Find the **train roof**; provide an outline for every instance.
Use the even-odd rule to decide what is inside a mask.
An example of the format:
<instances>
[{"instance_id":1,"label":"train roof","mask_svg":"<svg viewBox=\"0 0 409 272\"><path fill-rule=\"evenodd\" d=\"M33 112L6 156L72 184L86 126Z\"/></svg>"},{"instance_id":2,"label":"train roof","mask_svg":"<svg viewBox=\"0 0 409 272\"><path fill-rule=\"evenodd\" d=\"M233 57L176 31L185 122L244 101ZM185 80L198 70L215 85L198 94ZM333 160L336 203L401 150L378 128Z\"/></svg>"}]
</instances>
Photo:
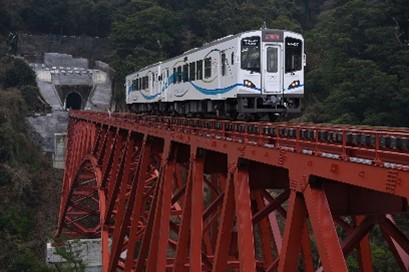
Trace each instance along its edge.
<instances>
[{"instance_id":1,"label":"train roof","mask_svg":"<svg viewBox=\"0 0 409 272\"><path fill-rule=\"evenodd\" d=\"M243 32L238 33L233 35L228 35L224 37L214 40L208 43L203 44L203 46L199 48L194 48L196 49L189 50L180 55L181 56L182 56L186 53L191 53L198 50L201 50L219 43L224 42L229 40L234 39L243 35L244 34L250 33L258 31L269 31L280 32L284 33L285 32L289 32L294 33L298 35L302 35L299 33L294 32L290 31L277 29L260 29L256 30L251 30Z\"/></svg>"},{"instance_id":2,"label":"train roof","mask_svg":"<svg viewBox=\"0 0 409 272\"><path fill-rule=\"evenodd\" d=\"M267 31L282 32L282 33L286 32L290 32L298 35L302 34L291 31L276 29L257 29L255 30L251 30L232 35L228 35L224 37L214 40L208 43L204 43L201 47L191 49L179 55L172 58L166 60L166 62L175 59L182 57L187 54L190 54L207 48L215 45L216 44L220 43L237 38L245 34L258 31Z\"/></svg>"}]
</instances>

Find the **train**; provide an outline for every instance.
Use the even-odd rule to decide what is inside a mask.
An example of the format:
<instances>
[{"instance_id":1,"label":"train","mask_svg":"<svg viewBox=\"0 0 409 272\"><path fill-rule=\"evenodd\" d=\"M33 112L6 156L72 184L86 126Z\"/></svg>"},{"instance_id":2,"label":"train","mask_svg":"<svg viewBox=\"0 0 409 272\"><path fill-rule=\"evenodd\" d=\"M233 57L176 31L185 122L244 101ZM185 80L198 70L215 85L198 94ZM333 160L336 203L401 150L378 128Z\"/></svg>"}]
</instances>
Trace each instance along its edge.
<instances>
[{"instance_id":1,"label":"train","mask_svg":"<svg viewBox=\"0 0 409 272\"><path fill-rule=\"evenodd\" d=\"M304 52L304 40L302 35L291 31L265 28L227 36L206 44L199 48L195 48L167 60L155 63L126 76L126 103L131 111L142 113L147 113L175 114L184 116L211 115L230 117L234 119L241 115L249 117L259 118L267 115L271 120L277 116L289 113L299 113L304 95L304 71L306 63L306 56Z\"/></svg>"}]
</instances>

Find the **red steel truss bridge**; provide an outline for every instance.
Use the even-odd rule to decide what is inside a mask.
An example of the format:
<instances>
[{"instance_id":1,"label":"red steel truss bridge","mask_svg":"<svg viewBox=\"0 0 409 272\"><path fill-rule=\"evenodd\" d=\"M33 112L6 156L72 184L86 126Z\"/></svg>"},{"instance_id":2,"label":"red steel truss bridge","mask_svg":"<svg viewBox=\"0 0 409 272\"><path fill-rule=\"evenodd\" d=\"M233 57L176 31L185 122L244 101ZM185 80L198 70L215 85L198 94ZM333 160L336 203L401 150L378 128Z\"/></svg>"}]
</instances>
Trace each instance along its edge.
<instances>
[{"instance_id":1,"label":"red steel truss bridge","mask_svg":"<svg viewBox=\"0 0 409 272\"><path fill-rule=\"evenodd\" d=\"M108 114L72 111L68 128L67 151L57 234L69 237L101 239L103 271L146 271L150 272L173 271L348 271L346 258L354 258L361 271L374 271L375 258L371 251L369 234L373 229L377 231L401 270L407 272L409 265L409 241L397 218L407 217L409 190L409 129L345 126L299 123L252 123L218 120L120 114Z\"/></svg>"}]
</instances>

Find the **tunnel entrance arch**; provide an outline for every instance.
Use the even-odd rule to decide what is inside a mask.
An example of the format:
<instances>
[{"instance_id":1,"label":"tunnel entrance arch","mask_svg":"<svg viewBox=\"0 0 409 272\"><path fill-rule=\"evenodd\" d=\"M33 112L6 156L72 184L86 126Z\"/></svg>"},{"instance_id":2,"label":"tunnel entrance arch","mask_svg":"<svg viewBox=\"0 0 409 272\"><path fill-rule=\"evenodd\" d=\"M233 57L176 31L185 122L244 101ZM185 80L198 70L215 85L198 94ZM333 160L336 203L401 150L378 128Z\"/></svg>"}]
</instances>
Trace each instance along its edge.
<instances>
[{"instance_id":1,"label":"tunnel entrance arch","mask_svg":"<svg viewBox=\"0 0 409 272\"><path fill-rule=\"evenodd\" d=\"M68 94L67 95L65 101L65 108L67 109L71 108L72 109L78 110L81 109L82 103L82 98L80 94L76 92L72 92Z\"/></svg>"}]
</instances>

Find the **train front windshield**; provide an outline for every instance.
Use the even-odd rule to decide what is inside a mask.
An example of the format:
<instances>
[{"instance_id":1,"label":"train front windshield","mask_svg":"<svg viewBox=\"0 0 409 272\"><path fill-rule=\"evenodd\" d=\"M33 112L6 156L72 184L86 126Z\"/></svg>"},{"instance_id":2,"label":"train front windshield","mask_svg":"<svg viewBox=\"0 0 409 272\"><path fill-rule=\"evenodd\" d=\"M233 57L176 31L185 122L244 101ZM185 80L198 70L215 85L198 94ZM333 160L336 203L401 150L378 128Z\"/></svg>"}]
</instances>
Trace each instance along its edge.
<instances>
[{"instance_id":1,"label":"train front windshield","mask_svg":"<svg viewBox=\"0 0 409 272\"><path fill-rule=\"evenodd\" d=\"M288 73L297 71L302 70L302 41L298 39L297 39L289 37L285 38L285 72Z\"/></svg>"},{"instance_id":2,"label":"train front windshield","mask_svg":"<svg viewBox=\"0 0 409 272\"><path fill-rule=\"evenodd\" d=\"M242 39L241 42L241 68L245 70L248 70L254 72L260 72L260 37L256 36L252 37L247 37Z\"/></svg>"}]
</instances>

